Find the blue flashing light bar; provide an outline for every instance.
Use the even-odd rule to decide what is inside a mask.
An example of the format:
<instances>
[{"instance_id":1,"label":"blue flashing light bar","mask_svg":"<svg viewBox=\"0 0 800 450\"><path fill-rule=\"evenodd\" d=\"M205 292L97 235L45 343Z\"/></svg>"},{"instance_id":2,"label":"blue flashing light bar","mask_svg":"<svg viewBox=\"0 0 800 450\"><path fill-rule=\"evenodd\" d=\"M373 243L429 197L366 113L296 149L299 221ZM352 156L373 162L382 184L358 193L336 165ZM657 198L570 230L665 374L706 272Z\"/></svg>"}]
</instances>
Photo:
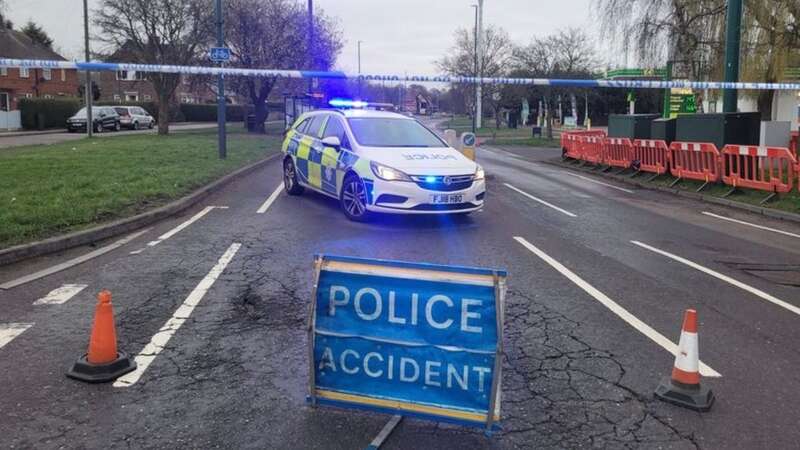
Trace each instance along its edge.
<instances>
[{"instance_id":1,"label":"blue flashing light bar","mask_svg":"<svg viewBox=\"0 0 800 450\"><path fill-rule=\"evenodd\" d=\"M425 179L426 182L429 183L435 183L437 179L435 176L426 176Z\"/></svg>"},{"instance_id":2,"label":"blue flashing light bar","mask_svg":"<svg viewBox=\"0 0 800 450\"><path fill-rule=\"evenodd\" d=\"M336 98L329 101L329 105L338 108L365 108L368 106L368 102L357 100L353 100Z\"/></svg>"}]
</instances>

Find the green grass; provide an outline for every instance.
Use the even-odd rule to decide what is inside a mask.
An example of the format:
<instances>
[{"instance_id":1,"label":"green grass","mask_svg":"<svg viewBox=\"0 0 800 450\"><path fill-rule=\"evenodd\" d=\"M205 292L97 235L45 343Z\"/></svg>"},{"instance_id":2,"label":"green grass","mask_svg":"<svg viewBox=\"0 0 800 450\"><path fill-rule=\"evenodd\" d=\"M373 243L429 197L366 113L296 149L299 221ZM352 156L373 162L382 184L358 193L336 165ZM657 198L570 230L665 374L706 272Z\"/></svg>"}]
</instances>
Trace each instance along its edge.
<instances>
[{"instance_id":1,"label":"green grass","mask_svg":"<svg viewBox=\"0 0 800 450\"><path fill-rule=\"evenodd\" d=\"M204 130L177 132L165 137L150 134L86 139L45 146L19 147L0 151L0 248L50 237L133 215L164 204L241 167L279 151L281 142L280 127L271 126L267 136L246 134L240 125L229 125L227 160L218 160L216 130Z\"/></svg>"},{"instance_id":2,"label":"green grass","mask_svg":"<svg viewBox=\"0 0 800 450\"><path fill-rule=\"evenodd\" d=\"M522 145L545 146L559 146L558 141L554 139L553 143L548 143L549 141L545 139L532 138L532 126L521 126L515 129L507 128L505 124L501 124L500 128L496 128L493 119L485 119L483 123L484 126L476 130L476 136L486 139L491 139L491 143L497 145ZM455 129L459 134L466 131L471 131L472 125L472 121L469 117L463 116L456 116L455 118L447 120L439 126L443 129Z\"/></svg>"},{"instance_id":3,"label":"green grass","mask_svg":"<svg viewBox=\"0 0 800 450\"><path fill-rule=\"evenodd\" d=\"M768 192L742 188L725 198L729 200L795 213L800 213L800 194L795 186L791 193L780 195L764 205L760 205L760 202L766 198L769 194ZM730 186L719 183L714 184L710 184L701 191L704 195L708 195L716 197L722 197L731 190ZM676 179L669 175L663 175L650 182L643 181L651 174L645 174L634 179L655 186L668 186ZM699 181L689 180L681 180L674 188L693 192L697 190L703 183Z\"/></svg>"}]
</instances>

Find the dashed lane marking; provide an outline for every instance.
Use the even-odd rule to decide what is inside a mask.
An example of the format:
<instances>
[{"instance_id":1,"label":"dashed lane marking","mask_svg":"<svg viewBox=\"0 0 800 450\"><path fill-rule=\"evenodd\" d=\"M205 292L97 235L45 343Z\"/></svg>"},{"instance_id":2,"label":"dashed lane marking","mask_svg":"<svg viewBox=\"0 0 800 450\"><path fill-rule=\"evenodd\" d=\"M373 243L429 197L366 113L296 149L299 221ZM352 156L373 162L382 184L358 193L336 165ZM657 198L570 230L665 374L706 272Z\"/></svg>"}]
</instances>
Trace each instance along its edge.
<instances>
[{"instance_id":1,"label":"dashed lane marking","mask_svg":"<svg viewBox=\"0 0 800 450\"><path fill-rule=\"evenodd\" d=\"M756 288L739 281L689 260L679 256L651 246L635 240L630 242L640 247L661 255L705 273L734 286L755 295L760 298L774 304L786 309L800 316L800 308L784 301Z\"/></svg>"},{"instance_id":2,"label":"dashed lane marking","mask_svg":"<svg viewBox=\"0 0 800 450\"><path fill-rule=\"evenodd\" d=\"M261 206L257 211L257 214L263 214L267 212L267 211L283 190L284 188L283 183L277 187Z\"/></svg>"},{"instance_id":3,"label":"dashed lane marking","mask_svg":"<svg viewBox=\"0 0 800 450\"><path fill-rule=\"evenodd\" d=\"M796 238L800 238L800 235L793 233L777 229L755 224L748 222L719 215L710 212L704 211L700 213L702 214L711 217L747 226L780 234Z\"/></svg>"},{"instance_id":4,"label":"dashed lane marking","mask_svg":"<svg viewBox=\"0 0 800 450\"><path fill-rule=\"evenodd\" d=\"M45 305L62 304L69 300L88 286L84 284L66 284L46 294L48 295L35 301L32 305Z\"/></svg>"},{"instance_id":5,"label":"dashed lane marking","mask_svg":"<svg viewBox=\"0 0 800 450\"><path fill-rule=\"evenodd\" d=\"M679 351L679 346L645 323L614 301L570 270L538 248L523 238L516 236L515 240L548 264L587 293L635 329L672 354L677 355ZM703 376L710 377L721 377L721 374L700 361L700 372Z\"/></svg>"},{"instance_id":6,"label":"dashed lane marking","mask_svg":"<svg viewBox=\"0 0 800 450\"><path fill-rule=\"evenodd\" d=\"M504 183L505 186L531 199L566 215L570 217L576 217L578 216L570 212L541 199L530 194L515 187L508 183Z\"/></svg>"},{"instance_id":7,"label":"dashed lane marking","mask_svg":"<svg viewBox=\"0 0 800 450\"><path fill-rule=\"evenodd\" d=\"M601 185L631 194L635 194L635 192L631 190L623 188L596 180L577 174L572 173L568 171L564 171L565 174L596 184Z\"/></svg>"},{"instance_id":8,"label":"dashed lane marking","mask_svg":"<svg viewBox=\"0 0 800 450\"><path fill-rule=\"evenodd\" d=\"M98 249L86 254L61 263L28 275L12 280L0 285L0 289L6 290L44 277L58 272L77 265L102 255L118 248L130 242L140 236L151 230L149 228L130 235L107 246Z\"/></svg>"},{"instance_id":9,"label":"dashed lane marking","mask_svg":"<svg viewBox=\"0 0 800 450\"><path fill-rule=\"evenodd\" d=\"M135 358L137 369L117 379L114 383L113 387L127 387L136 383L158 355L166 346L171 338L181 327L190 316L195 308L203 298L233 258L241 246L241 243L233 243L222 256L211 270L200 282L188 296L172 316L152 337L150 341Z\"/></svg>"},{"instance_id":10,"label":"dashed lane marking","mask_svg":"<svg viewBox=\"0 0 800 450\"><path fill-rule=\"evenodd\" d=\"M166 240L170 238L181 231L200 219L211 211L215 209L227 209L227 206L208 206L193 216L189 219L177 226L171 230L158 237L158 239L150 242L149 241L147 245L151 247L157 245Z\"/></svg>"},{"instance_id":11,"label":"dashed lane marking","mask_svg":"<svg viewBox=\"0 0 800 450\"><path fill-rule=\"evenodd\" d=\"M7 323L5 324L0 324L0 349L2 349L5 345L9 343L15 338L35 324L31 323Z\"/></svg>"}]
</instances>

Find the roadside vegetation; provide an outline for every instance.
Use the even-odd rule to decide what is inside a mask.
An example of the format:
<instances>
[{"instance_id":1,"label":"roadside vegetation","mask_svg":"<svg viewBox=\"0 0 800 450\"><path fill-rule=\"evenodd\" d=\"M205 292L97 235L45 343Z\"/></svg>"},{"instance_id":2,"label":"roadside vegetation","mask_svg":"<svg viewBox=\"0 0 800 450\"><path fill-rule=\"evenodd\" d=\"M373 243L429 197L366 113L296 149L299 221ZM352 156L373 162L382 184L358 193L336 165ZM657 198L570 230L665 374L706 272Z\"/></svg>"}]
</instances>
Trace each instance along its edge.
<instances>
[{"instance_id":1,"label":"roadside vegetation","mask_svg":"<svg viewBox=\"0 0 800 450\"><path fill-rule=\"evenodd\" d=\"M521 126L515 129L502 126L499 129L493 126L489 127L482 127L476 130L476 135L482 144L491 145L525 146L554 148L560 146L560 142L559 138L549 139L545 137L532 137L532 126ZM470 132L472 128L472 119L467 116L457 116L444 122L439 126L443 129L455 129L459 135L464 132Z\"/></svg>"},{"instance_id":2,"label":"roadside vegetation","mask_svg":"<svg viewBox=\"0 0 800 450\"><path fill-rule=\"evenodd\" d=\"M280 150L282 125L273 123L267 135L246 133L239 123L228 127L228 159L218 160L216 129L179 132L164 136L150 134L86 139L45 146L18 147L0 151L0 248L50 237L134 215L181 197L195 189L248 164L259 160Z\"/></svg>"}]
</instances>

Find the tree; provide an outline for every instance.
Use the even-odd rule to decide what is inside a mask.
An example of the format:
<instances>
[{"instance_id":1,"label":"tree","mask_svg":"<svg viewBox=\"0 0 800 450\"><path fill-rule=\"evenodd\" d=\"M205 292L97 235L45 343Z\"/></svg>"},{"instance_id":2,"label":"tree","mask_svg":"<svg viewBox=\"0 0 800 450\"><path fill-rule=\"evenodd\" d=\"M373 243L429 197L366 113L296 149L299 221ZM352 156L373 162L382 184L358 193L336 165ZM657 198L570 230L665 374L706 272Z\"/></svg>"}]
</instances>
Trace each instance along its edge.
<instances>
[{"instance_id":1,"label":"tree","mask_svg":"<svg viewBox=\"0 0 800 450\"><path fill-rule=\"evenodd\" d=\"M513 45L506 31L499 27L489 25L484 31L482 43L483 47L481 57L478 63L481 74L485 77L502 77L506 73L510 59L512 55ZM435 63L439 69L448 74L456 76L476 76L475 66L476 62L474 32L462 28L455 31L455 43L446 56ZM496 120L496 126L499 127L499 117L500 101L495 99L495 93L499 92L500 87L496 85L484 85L481 99L493 109ZM475 88L471 85L461 85L455 89L461 89L465 97L469 98L469 92Z\"/></svg>"},{"instance_id":2,"label":"tree","mask_svg":"<svg viewBox=\"0 0 800 450\"><path fill-rule=\"evenodd\" d=\"M5 17L5 13L4 12L6 8L6 4L5 0L0 0L0 27L11 29L13 28L13 22Z\"/></svg>"},{"instance_id":3,"label":"tree","mask_svg":"<svg viewBox=\"0 0 800 450\"><path fill-rule=\"evenodd\" d=\"M313 23L314 31L313 53L310 63L305 57L308 53L308 26L306 10L298 2L287 0L232 0L227 3L226 14L226 43L232 50L231 66L242 68L265 68L290 70L305 69L328 70L332 66L342 47L341 33L335 23L321 12L316 9ZM266 102L279 80L277 76L256 78L248 77L232 80L233 88L249 98L253 105L256 123L261 124L267 119L268 113ZM302 89L303 83L288 81L295 88Z\"/></svg>"},{"instance_id":4,"label":"tree","mask_svg":"<svg viewBox=\"0 0 800 450\"><path fill-rule=\"evenodd\" d=\"M20 31L27 36L35 43L47 48L52 49L53 41L44 30L44 29L32 21L28 21L26 25Z\"/></svg>"},{"instance_id":5,"label":"tree","mask_svg":"<svg viewBox=\"0 0 800 450\"><path fill-rule=\"evenodd\" d=\"M208 8L208 2L197 0L128 0L121 2L117 0L103 0L100 8L96 13L95 23L103 32L98 38L117 49L125 49L127 54L137 63L161 65L189 65L197 62L200 52L205 49L212 36L205 32L205 25L214 8ZM158 99L159 117L167 119L174 93L180 81L180 75L172 73L149 73L148 78L153 84ZM169 134L169 120L158 120L158 132L162 135Z\"/></svg>"}]
</instances>

